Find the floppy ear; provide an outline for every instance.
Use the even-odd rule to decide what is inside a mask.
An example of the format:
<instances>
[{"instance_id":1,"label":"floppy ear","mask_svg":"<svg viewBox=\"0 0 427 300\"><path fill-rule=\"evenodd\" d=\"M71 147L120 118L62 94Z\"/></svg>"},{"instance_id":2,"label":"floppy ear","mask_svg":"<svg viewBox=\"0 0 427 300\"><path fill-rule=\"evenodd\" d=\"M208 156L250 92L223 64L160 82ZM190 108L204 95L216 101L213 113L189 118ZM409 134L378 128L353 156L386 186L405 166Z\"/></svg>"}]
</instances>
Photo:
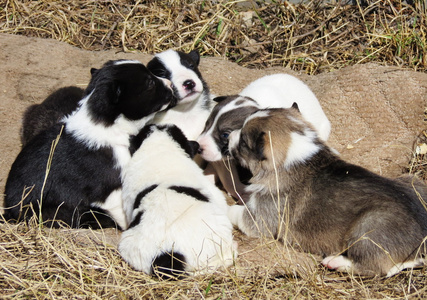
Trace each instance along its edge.
<instances>
[{"instance_id":1,"label":"floppy ear","mask_svg":"<svg viewBox=\"0 0 427 300\"><path fill-rule=\"evenodd\" d=\"M196 66L198 66L200 62L200 55L198 51L197 50L193 50L188 53L188 54L193 61L195 62Z\"/></svg>"},{"instance_id":2,"label":"floppy ear","mask_svg":"<svg viewBox=\"0 0 427 300\"><path fill-rule=\"evenodd\" d=\"M296 111L300 112L298 105L295 101L292 105L292 108L298 110Z\"/></svg>"},{"instance_id":3,"label":"floppy ear","mask_svg":"<svg viewBox=\"0 0 427 300\"><path fill-rule=\"evenodd\" d=\"M228 98L228 96L217 96L219 97L215 97L213 100L213 101L218 103Z\"/></svg>"},{"instance_id":4,"label":"floppy ear","mask_svg":"<svg viewBox=\"0 0 427 300\"><path fill-rule=\"evenodd\" d=\"M187 152L190 156L190 158L194 158L194 156L198 153L200 146L198 142L194 141L188 141L188 145L186 153Z\"/></svg>"},{"instance_id":5,"label":"floppy ear","mask_svg":"<svg viewBox=\"0 0 427 300\"><path fill-rule=\"evenodd\" d=\"M264 156L265 140L265 132L261 132L258 136L255 141L254 153L256 158L260 161L265 160L266 158L265 154Z\"/></svg>"}]
</instances>

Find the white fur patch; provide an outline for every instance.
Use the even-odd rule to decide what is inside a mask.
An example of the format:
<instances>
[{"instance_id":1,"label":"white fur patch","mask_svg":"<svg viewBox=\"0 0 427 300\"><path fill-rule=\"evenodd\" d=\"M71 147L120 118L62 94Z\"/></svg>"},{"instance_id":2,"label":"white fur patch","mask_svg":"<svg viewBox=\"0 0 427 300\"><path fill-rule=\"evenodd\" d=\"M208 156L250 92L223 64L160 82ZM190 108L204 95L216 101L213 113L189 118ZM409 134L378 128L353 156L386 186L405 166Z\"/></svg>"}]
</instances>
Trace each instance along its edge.
<instances>
[{"instance_id":1,"label":"white fur patch","mask_svg":"<svg viewBox=\"0 0 427 300\"><path fill-rule=\"evenodd\" d=\"M114 190L106 199L105 202L96 202L92 203L93 208L94 207L98 207L108 212L108 213L116 222L122 229L127 227L128 226L123 208L122 195L122 190L120 189L116 189L118 190Z\"/></svg>"},{"instance_id":2,"label":"white fur patch","mask_svg":"<svg viewBox=\"0 0 427 300\"><path fill-rule=\"evenodd\" d=\"M291 143L288 149L286 159L284 164L285 168L289 168L293 165L297 163L305 161L309 159L320 150L320 146L312 142L317 138L317 134L310 129L306 129L303 136L298 133L294 132L291 133Z\"/></svg>"},{"instance_id":3,"label":"white fur patch","mask_svg":"<svg viewBox=\"0 0 427 300\"><path fill-rule=\"evenodd\" d=\"M73 135L78 140L82 142L90 149L96 150L102 147L112 147L115 155L117 166L124 166L130 160L130 155L128 150L129 146L129 135L135 135L152 117L147 117L140 120L134 121L129 120L121 115L115 120L114 124L110 126L106 126L102 124L95 124L92 120L88 110L87 104L88 100L95 91L80 101L81 107L72 114L64 119L67 132Z\"/></svg>"},{"instance_id":4,"label":"white fur patch","mask_svg":"<svg viewBox=\"0 0 427 300\"><path fill-rule=\"evenodd\" d=\"M237 130L236 130L230 133L229 138L229 143L228 148L229 146L229 151L231 154L232 150L232 149L236 149L238 145L240 138L241 133L241 129Z\"/></svg>"},{"instance_id":5,"label":"white fur patch","mask_svg":"<svg viewBox=\"0 0 427 300\"><path fill-rule=\"evenodd\" d=\"M264 118L269 116L269 112L268 111L260 110L262 111L258 111L248 117L245 121L243 127L250 121L257 118Z\"/></svg>"},{"instance_id":6,"label":"white fur patch","mask_svg":"<svg viewBox=\"0 0 427 300\"><path fill-rule=\"evenodd\" d=\"M218 147L215 141L212 137L211 135L202 134L197 140L199 144L201 149L203 149L201 155L204 160L212 162L215 161L219 161L222 159L222 155L220 151L218 151Z\"/></svg>"},{"instance_id":7,"label":"white fur patch","mask_svg":"<svg viewBox=\"0 0 427 300\"><path fill-rule=\"evenodd\" d=\"M115 65L130 64L143 64L140 61L136 60L117 60L119 61L115 61L114 64Z\"/></svg>"},{"instance_id":8,"label":"white fur patch","mask_svg":"<svg viewBox=\"0 0 427 300\"><path fill-rule=\"evenodd\" d=\"M296 77L286 74L274 74L259 78L248 85L240 94L240 95L249 97L257 101L261 108L290 108L296 102L304 119L311 123L318 132L320 138L325 141L329 138L331 125L318 100L309 87Z\"/></svg>"},{"instance_id":9,"label":"white fur patch","mask_svg":"<svg viewBox=\"0 0 427 300\"><path fill-rule=\"evenodd\" d=\"M399 263L392 267L387 273L386 277L390 277L395 275L396 274L397 274L403 270L407 269L411 269L421 267L425 265L425 259L421 258L419 258L415 260L402 263Z\"/></svg>"}]
</instances>

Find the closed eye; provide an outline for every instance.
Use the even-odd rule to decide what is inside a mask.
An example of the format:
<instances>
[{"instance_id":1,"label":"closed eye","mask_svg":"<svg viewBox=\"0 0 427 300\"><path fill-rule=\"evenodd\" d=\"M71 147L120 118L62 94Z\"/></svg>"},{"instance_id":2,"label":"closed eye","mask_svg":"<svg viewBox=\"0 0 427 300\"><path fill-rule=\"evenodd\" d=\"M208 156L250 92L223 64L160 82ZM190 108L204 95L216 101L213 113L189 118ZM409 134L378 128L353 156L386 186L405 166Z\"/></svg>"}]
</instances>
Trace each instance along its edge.
<instances>
[{"instance_id":1,"label":"closed eye","mask_svg":"<svg viewBox=\"0 0 427 300\"><path fill-rule=\"evenodd\" d=\"M147 88L145 89L149 90L153 89L155 86L155 81L151 79L149 80L148 80L147 84Z\"/></svg>"},{"instance_id":2,"label":"closed eye","mask_svg":"<svg viewBox=\"0 0 427 300\"><path fill-rule=\"evenodd\" d=\"M163 69L154 69L156 70L152 70L152 72L155 76L163 78L167 78L167 72Z\"/></svg>"}]
</instances>

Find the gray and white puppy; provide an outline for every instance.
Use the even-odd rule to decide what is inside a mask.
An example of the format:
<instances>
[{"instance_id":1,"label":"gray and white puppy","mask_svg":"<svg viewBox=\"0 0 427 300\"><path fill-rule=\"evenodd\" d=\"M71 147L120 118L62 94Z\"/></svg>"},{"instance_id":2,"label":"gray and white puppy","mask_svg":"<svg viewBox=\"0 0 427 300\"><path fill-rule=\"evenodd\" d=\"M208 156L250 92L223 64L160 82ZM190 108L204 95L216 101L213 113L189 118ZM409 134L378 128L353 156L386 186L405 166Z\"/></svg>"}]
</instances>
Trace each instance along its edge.
<instances>
[{"instance_id":1,"label":"gray and white puppy","mask_svg":"<svg viewBox=\"0 0 427 300\"><path fill-rule=\"evenodd\" d=\"M226 169L222 160L227 158L228 144L228 136L230 132L241 128L246 117L258 109L269 108L290 108L295 102L298 106L302 115L316 130L322 140L326 141L330 135L331 125L317 98L307 85L297 78L288 74L280 74L280 73L262 77L252 82L237 95L225 97L219 97L214 100L218 103L213 110L207 121L204 129L198 140L201 150L201 156L207 161L211 161L216 173L227 192L240 202L245 202L248 198L250 193L247 191L240 175L238 166L231 161Z\"/></svg>"},{"instance_id":2,"label":"gray and white puppy","mask_svg":"<svg viewBox=\"0 0 427 300\"><path fill-rule=\"evenodd\" d=\"M417 267L425 264L426 247L424 239L427 235L427 213L421 198L427 199L426 186L414 177L394 180L382 177L363 168L343 161L319 138L317 133L309 123L303 119L297 109L272 109L260 110L247 118L242 129L232 132L229 139L229 148L231 155L243 165L249 168L253 175L250 187L252 194L246 206L232 206L229 210L229 217L233 224L250 236L268 235L299 246L304 251L324 256L322 264L331 269L365 275L384 275L391 276L407 268Z\"/></svg>"}]
</instances>

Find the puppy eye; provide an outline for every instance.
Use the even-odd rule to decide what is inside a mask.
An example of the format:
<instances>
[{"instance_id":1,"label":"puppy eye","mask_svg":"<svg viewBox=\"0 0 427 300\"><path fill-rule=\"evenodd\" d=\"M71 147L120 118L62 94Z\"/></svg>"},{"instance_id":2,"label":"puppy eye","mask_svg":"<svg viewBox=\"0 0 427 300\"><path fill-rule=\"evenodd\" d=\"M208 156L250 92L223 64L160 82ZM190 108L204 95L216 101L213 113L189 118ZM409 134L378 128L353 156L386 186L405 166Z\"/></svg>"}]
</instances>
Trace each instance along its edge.
<instances>
[{"instance_id":1,"label":"puppy eye","mask_svg":"<svg viewBox=\"0 0 427 300\"><path fill-rule=\"evenodd\" d=\"M229 132L224 132L220 134L220 138L223 139L228 139L229 135Z\"/></svg>"}]
</instances>

